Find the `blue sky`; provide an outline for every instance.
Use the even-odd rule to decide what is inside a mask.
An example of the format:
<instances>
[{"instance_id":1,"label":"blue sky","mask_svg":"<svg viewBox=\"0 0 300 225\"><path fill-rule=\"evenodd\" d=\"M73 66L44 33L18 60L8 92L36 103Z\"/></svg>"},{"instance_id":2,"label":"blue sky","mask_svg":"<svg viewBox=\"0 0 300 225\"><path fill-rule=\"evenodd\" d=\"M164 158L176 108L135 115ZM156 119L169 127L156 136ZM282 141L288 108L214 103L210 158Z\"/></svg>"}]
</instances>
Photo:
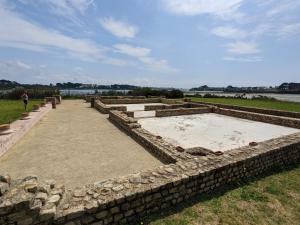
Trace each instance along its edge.
<instances>
[{"instance_id":1,"label":"blue sky","mask_svg":"<svg viewBox=\"0 0 300 225\"><path fill-rule=\"evenodd\" d=\"M229 85L246 86L278 85L282 82L300 82L300 0L131 0L0 0L0 79L7 79L25 83L76 82L106 84L123 83L146 86L177 87L189 88L206 84L210 86L225 86Z\"/></svg>"}]
</instances>

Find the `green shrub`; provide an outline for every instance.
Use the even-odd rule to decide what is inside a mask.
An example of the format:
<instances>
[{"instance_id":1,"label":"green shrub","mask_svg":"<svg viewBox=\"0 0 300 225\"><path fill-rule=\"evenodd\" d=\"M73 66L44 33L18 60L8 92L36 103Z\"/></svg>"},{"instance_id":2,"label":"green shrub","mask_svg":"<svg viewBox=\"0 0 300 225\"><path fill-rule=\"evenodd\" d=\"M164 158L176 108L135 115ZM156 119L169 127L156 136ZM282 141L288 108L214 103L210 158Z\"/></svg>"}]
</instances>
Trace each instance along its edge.
<instances>
[{"instance_id":1,"label":"green shrub","mask_svg":"<svg viewBox=\"0 0 300 225\"><path fill-rule=\"evenodd\" d=\"M26 91L30 99L40 99L51 96L60 94L59 93L59 90L52 88L38 88L26 89L22 87L17 87L19 88L15 88L10 91L5 93L2 96L1 94L1 98L6 99L20 99L23 93Z\"/></svg>"}]
</instances>

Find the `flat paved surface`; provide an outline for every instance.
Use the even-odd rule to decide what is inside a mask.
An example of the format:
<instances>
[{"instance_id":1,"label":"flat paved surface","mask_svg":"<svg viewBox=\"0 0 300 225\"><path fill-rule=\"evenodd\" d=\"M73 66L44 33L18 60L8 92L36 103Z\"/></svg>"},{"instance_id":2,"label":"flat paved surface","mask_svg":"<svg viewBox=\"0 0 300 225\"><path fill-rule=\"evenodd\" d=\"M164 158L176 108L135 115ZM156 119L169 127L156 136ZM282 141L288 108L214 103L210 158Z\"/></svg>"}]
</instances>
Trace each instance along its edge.
<instances>
[{"instance_id":1,"label":"flat paved surface","mask_svg":"<svg viewBox=\"0 0 300 225\"><path fill-rule=\"evenodd\" d=\"M30 175L37 175L40 180L54 179L70 188L83 185L105 179L121 176L162 165L163 164L150 154L141 146L107 120L107 115L104 115L93 109L89 108L89 105L82 100L65 100L56 109L51 111L14 146L4 155L0 159L0 174L8 173L15 178L20 178Z\"/></svg>"},{"instance_id":2,"label":"flat paved surface","mask_svg":"<svg viewBox=\"0 0 300 225\"><path fill-rule=\"evenodd\" d=\"M163 137L167 141L176 145L178 145L184 148L203 147L215 151L224 151L248 145L251 141L260 142L299 132L300 130L292 128L254 121L227 116L211 113L204 113L206 114L185 115L181 116L161 117L141 119L138 121L142 126L145 129L156 135Z\"/></svg>"}]
</instances>

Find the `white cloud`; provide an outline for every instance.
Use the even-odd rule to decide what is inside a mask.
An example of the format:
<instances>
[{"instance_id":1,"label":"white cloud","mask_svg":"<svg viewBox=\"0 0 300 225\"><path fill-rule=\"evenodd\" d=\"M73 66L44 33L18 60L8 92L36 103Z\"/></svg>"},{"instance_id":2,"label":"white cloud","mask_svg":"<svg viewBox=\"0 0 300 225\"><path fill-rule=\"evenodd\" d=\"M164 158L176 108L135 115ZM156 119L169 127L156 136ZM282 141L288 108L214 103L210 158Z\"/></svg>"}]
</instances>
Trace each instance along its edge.
<instances>
[{"instance_id":1,"label":"white cloud","mask_svg":"<svg viewBox=\"0 0 300 225\"><path fill-rule=\"evenodd\" d=\"M143 63L150 69L163 72L177 72L178 70L174 68L171 67L166 60L162 60L156 59L150 56L151 50L151 49L140 47L136 47L126 44L117 44L115 45L114 45L116 52L128 55L133 57L139 60L139 61Z\"/></svg>"},{"instance_id":2,"label":"white cloud","mask_svg":"<svg viewBox=\"0 0 300 225\"><path fill-rule=\"evenodd\" d=\"M231 43L227 44L228 52L236 54L244 55L251 54L255 54L260 52L260 50L258 48L256 43L252 42L247 42L238 41Z\"/></svg>"},{"instance_id":3,"label":"white cloud","mask_svg":"<svg viewBox=\"0 0 300 225\"><path fill-rule=\"evenodd\" d=\"M101 59L105 50L103 47L99 46L95 43L88 40L79 39L68 36L54 30L47 29L40 26L32 23L25 20L19 15L13 12L6 8L2 7L0 9L0 17L6 19L1 21L0 26L0 46L7 47L19 48L34 51L39 51L62 50L66 52L70 55L74 56L83 60L92 60Z\"/></svg>"},{"instance_id":4,"label":"white cloud","mask_svg":"<svg viewBox=\"0 0 300 225\"><path fill-rule=\"evenodd\" d=\"M117 44L113 46L117 49L116 51L120 53L127 54L127 55L139 58L140 57L144 57L150 54L151 53L151 49L139 47L135 47L127 44Z\"/></svg>"},{"instance_id":5,"label":"white cloud","mask_svg":"<svg viewBox=\"0 0 300 225\"><path fill-rule=\"evenodd\" d=\"M104 60L103 63L116 66L122 66L133 65L133 63L122 59L112 58L108 58Z\"/></svg>"},{"instance_id":6,"label":"white cloud","mask_svg":"<svg viewBox=\"0 0 300 225\"><path fill-rule=\"evenodd\" d=\"M103 28L111 33L115 36L122 38L134 38L138 32L138 28L136 26L120 21L116 20L112 18L104 18L100 20L100 23Z\"/></svg>"},{"instance_id":7,"label":"white cloud","mask_svg":"<svg viewBox=\"0 0 300 225\"><path fill-rule=\"evenodd\" d=\"M20 67L21 68L27 69L31 69L31 66L30 65L18 60L16 61L16 65Z\"/></svg>"},{"instance_id":8,"label":"white cloud","mask_svg":"<svg viewBox=\"0 0 300 225\"><path fill-rule=\"evenodd\" d=\"M279 26L279 28L277 32L277 34L278 34L280 38L288 38L295 35L299 35L300 33L300 23L294 23L292 24L287 24Z\"/></svg>"},{"instance_id":9,"label":"white cloud","mask_svg":"<svg viewBox=\"0 0 300 225\"><path fill-rule=\"evenodd\" d=\"M277 1L277 4L269 9L266 13L267 16L275 16L280 14L285 13L289 11L295 10L300 6L300 2L296 0L287 0L283 1Z\"/></svg>"},{"instance_id":10,"label":"white cloud","mask_svg":"<svg viewBox=\"0 0 300 225\"><path fill-rule=\"evenodd\" d=\"M231 61L246 62L258 62L262 61L262 57L261 56L257 56L243 57L236 57L230 56L226 56L222 59L226 61Z\"/></svg>"},{"instance_id":11,"label":"white cloud","mask_svg":"<svg viewBox=\"0 0 300 225\"><path fill-rule=\"evenodd\" d=\"M240 39L244 38L248 36L248 32L244 30L238 29L240 28L236 28L229 26L219 26L221 27L217 27L212 30L212 33L220 37L232 39Z\"/></svg>"},{"instance_id":12,"label":"white cloud","mask_svg":"<svg viewBox=\"0 0 300 225\"><path fill-rule=\"evenodd\" d=\"M46 5L48 6L50 11L56 14L66 16L74 15L79 12L79 13L83 15L92 4L93 6L94 0L18 0L24 4L30 4L36 6Z\"/></svg>"},{"instance_id":13,"label":"white cloud","mask_svg":"<svg viewBox=\"0 0 300 225\"><path fill-rule=\"evenodd\" d=\"M244 0L163 0L164 3L167 10L173 13L181 15L194 16L194 15L209 14L218 16L222 16L232 14L237 12L237 10L240 6L243 1Z\"/></svg>"}]
</instances>

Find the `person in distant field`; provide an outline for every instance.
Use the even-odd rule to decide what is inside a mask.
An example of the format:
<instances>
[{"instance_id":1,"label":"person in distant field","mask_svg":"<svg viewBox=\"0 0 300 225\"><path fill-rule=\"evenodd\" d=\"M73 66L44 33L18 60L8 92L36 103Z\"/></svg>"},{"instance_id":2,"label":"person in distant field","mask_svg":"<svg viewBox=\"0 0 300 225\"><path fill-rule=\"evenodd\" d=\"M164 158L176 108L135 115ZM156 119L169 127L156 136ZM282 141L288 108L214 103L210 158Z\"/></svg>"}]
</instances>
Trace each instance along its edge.
<instances>
[{"instance_id":1,"label":"person in distant field","mask_svg":"<svg viewBox=\"0 0 300 225\"><path fill-rule=\"evenodd\" d=\"M22 96L22 97L24 104L25 111L27 111L28 100L28 96L27 92L24 92Z\"/></svg>"}]
</instances>

